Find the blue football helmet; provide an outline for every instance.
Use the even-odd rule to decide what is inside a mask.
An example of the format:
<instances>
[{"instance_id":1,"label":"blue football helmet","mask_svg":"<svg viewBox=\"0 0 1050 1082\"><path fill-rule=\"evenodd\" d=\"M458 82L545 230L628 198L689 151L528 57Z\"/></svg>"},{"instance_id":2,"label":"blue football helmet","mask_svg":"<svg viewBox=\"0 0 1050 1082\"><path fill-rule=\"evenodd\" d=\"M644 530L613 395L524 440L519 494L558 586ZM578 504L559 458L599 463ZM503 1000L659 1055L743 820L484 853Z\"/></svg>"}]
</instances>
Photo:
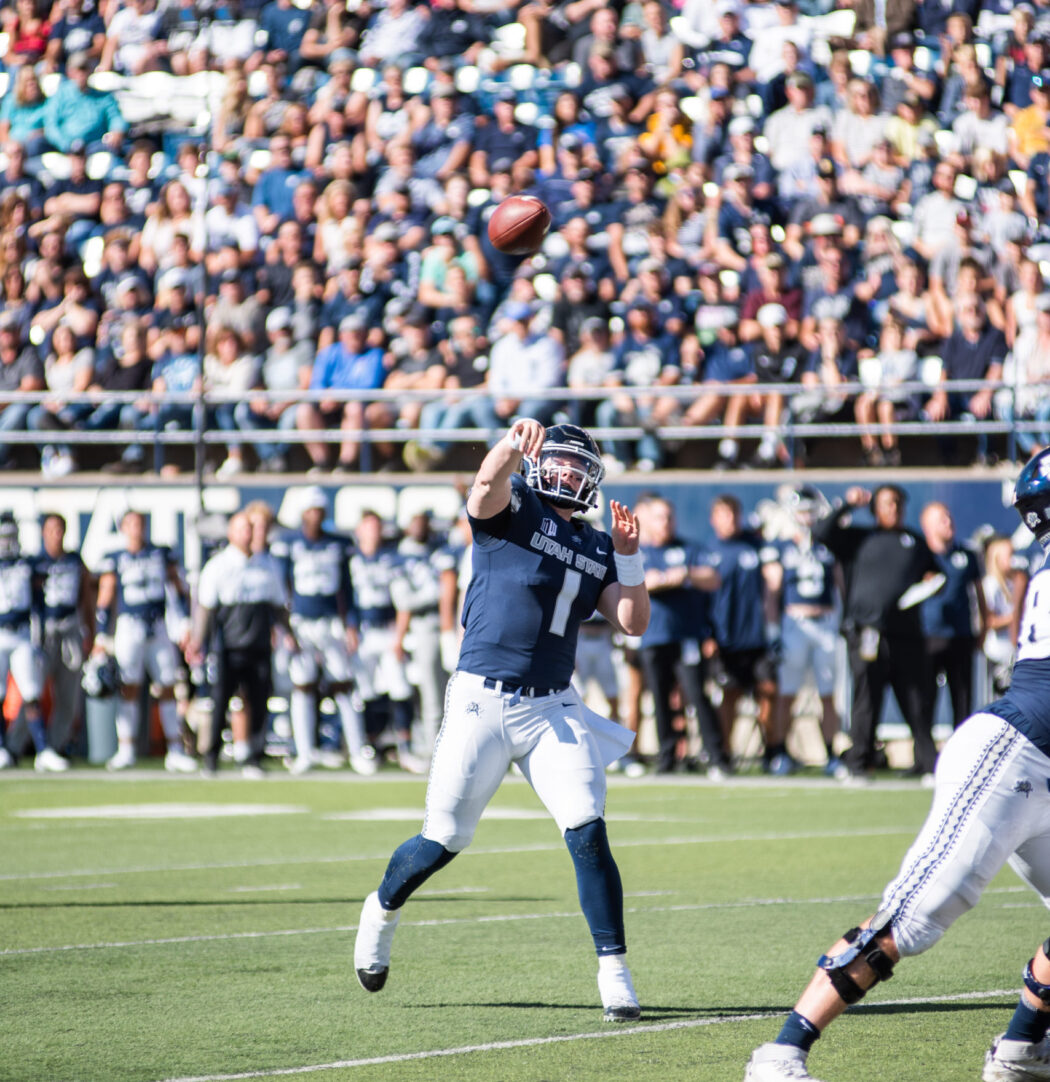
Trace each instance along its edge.
<instances>
[{"instance_id":1,"label":"blue football helmet","mask_svg":"<svg viewBox=\"0 0 1050 1082\"><path fill-rule=\"evenodd\" d=\"M1035 455L1024 467L1015 485L1013 504L1024 523L1035 535L1040 544L1046 547L1050 544L1050 447Z\"/></svg>"},{"instance_id":2,"label":"blue football helmet","mask_svg":"<svg viewBox=\"0 0 1050 1082\"><path fill-rule=\"evenodd\" d=\"M521 467L528 484L546 500L556 506L585 512L596 506L599 487L605 475L605 469L597 442L583 429L573 424L558 424L547 429L544 442L537 459L523 458Z\"/></svg>"},{"instance_id":3,"label":"blue football helmet","mask_svg":"<svg viewBox=\"0 0 1050 1082\"><path fill-rule=\"evenodd\" d=\"M90 698L108 698L114 696L119 689L120 684L119 671L115 658L108 654L95 654L84 663L81 683L85 694Z\"/></svg>"}]
</instances>

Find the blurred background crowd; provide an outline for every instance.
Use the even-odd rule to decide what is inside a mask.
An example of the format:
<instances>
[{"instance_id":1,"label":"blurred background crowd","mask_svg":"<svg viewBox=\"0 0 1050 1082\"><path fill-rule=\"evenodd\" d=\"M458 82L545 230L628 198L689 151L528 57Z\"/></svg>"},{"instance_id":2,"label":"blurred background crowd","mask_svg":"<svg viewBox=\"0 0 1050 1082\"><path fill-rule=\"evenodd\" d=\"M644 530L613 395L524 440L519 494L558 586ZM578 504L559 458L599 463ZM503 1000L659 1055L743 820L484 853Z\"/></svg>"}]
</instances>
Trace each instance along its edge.
<instances>
[{"instance_id":1,"label":"blurred background crowd","mask_svg":"<svg viewBox=\"0 0 1050 1082\"><path fill-rule=\"evenodd\" d=\"M0 769L32 756L37 771L64 771L81 758L123 771L149 755L161 755L168 771L209 773L234 767L253 777L282 762L295 774L326 766L370 775L384 765L424 773L441 720L445 682L457 663L460 607L470 574L470 525L417 512L396 523L364 508L351 531L333 530L327 493L312 485L289 493L279 512L257 499L229 518L199 524L207 543L204 567L187 570L178 551L152 543L149 518L134 509L121 516L115 547L87 567L55 512L43 517L39 552L22 547L27 523L0 514L0 673L6 734L0 748ZM622 640L600 616L582 625L574 681L594 707L638 733L633 750L611 768L629 775L704 772L714 781L738 771L787 775L802 770L864 785L889 767L929 782L937 746L961 720L1008 688L1027 580L1030 534L1007 537L984 525L968 538L957 537L951 511L938 500L908 508L906 490L888 482L829 502L816 487L785 483L748 513L730 492L712 498L702 536L681 536L674 502L652 489L634 501L653 611L642 638ZM255 577L251 589L238 583L246 567Z\"/></svg>"},{"instance_id":2,"label":"blurred background crowd","mask_svg":"<svg viewBox=\"0 0 1050 1082\"><path fill-rule=\"evenodd\" d=\"M173 472L187 467L187 444L207 445L209 467L226 479L243 471L427 469L445 465L520 414L597 425L611 470L679 465L954 464L1021 456L1050 441L1050 236L1050 5L1006 0L791 0L747 4L741 0L318 0L12 0L0 9L0 462L62 476L75 469ZM540 254L523 260L495 252L484 229L494 207L510 193L536 194L550 206L554 223Z\"/></svg>"}]
</instances>

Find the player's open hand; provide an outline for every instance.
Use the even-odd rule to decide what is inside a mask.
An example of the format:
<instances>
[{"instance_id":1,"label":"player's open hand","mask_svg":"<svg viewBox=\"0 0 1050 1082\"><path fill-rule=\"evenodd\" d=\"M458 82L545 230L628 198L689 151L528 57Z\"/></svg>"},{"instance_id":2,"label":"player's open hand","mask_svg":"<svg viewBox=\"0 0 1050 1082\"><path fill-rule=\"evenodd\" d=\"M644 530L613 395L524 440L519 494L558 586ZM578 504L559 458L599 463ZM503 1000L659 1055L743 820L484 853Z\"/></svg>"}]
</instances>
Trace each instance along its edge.
<instances>
[{"instance_id":1,"label":"player's open hand","mask_svg":"<svg viewBox=\"0 0 1050 1082\"><path fill-rule=\"evenodd\" d=\"M508 433L507 438L512 448L521 452L524 457L537 459L545 438L546 432L544 426L537 421L529 418L523 418L514 422Z\"/></svg>"},{"instance_id":2,"label":"player's open hand","mask_svg":"<svg viewBox=\"0 0 1050 1082\"><path fill-rule=\"evenodd\" d=\"M610 500L610 507L612 518L612 524L611 535L615 551L623 555L631 555L638 552L639 546L639 525L637 517L628 507L614 500Z\"/></svg>"}]
</instances>

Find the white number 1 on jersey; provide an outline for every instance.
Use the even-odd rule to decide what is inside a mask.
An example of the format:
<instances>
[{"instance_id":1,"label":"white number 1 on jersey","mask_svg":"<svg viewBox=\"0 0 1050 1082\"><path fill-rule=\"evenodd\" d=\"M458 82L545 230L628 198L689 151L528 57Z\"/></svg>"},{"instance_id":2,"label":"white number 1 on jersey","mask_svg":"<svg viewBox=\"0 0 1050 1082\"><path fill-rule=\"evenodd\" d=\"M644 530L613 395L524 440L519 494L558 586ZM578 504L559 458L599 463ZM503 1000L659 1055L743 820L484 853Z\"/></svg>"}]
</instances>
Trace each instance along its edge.
<instances>
[{"instance_id":1,"label":"white number 1 on jersey","mask_svg":"<svg viewBox=\"0 0 1050 1082\"><path fill-rule=\"evenodd\" d=\"M564 636L572 605L579 592L582 580L581 572L570 569L566 569L564 577L563 585L558 595L551 620L550 633L560 637Z\"/></svg>"}]
</instances>

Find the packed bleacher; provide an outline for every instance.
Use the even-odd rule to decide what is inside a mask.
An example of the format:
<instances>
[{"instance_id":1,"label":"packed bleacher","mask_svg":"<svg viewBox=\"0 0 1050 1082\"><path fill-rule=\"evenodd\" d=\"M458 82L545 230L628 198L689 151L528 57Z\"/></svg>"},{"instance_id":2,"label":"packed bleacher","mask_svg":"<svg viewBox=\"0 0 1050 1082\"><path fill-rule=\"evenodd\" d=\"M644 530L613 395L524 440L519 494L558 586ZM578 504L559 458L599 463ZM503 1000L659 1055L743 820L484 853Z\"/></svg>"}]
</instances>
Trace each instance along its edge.
<instances>
[{"instance_id":1,"label":"packed bleacher","mask_svg":"<svg viewBox=\"0 0 1050 1082\"><path fill-rule=\"evenodd\" d=\"M23 0L3 5L0 39L0 459L56 477L78 469L177 472L195 444L223 479L245 471L427 469L449 464L520 414L597 425L612 467L803 465L832 445L837 464L961 463L1024 455L1050 440L1050 304L1046 218L1050 203L1050 9L1029 3L797 2L458 0L305 3L207 0ZM526 259L499 254L486 238L487 216L508 193L533 193L549 204L554 222L540 254Z\"/></svg>"}]
</instances>

